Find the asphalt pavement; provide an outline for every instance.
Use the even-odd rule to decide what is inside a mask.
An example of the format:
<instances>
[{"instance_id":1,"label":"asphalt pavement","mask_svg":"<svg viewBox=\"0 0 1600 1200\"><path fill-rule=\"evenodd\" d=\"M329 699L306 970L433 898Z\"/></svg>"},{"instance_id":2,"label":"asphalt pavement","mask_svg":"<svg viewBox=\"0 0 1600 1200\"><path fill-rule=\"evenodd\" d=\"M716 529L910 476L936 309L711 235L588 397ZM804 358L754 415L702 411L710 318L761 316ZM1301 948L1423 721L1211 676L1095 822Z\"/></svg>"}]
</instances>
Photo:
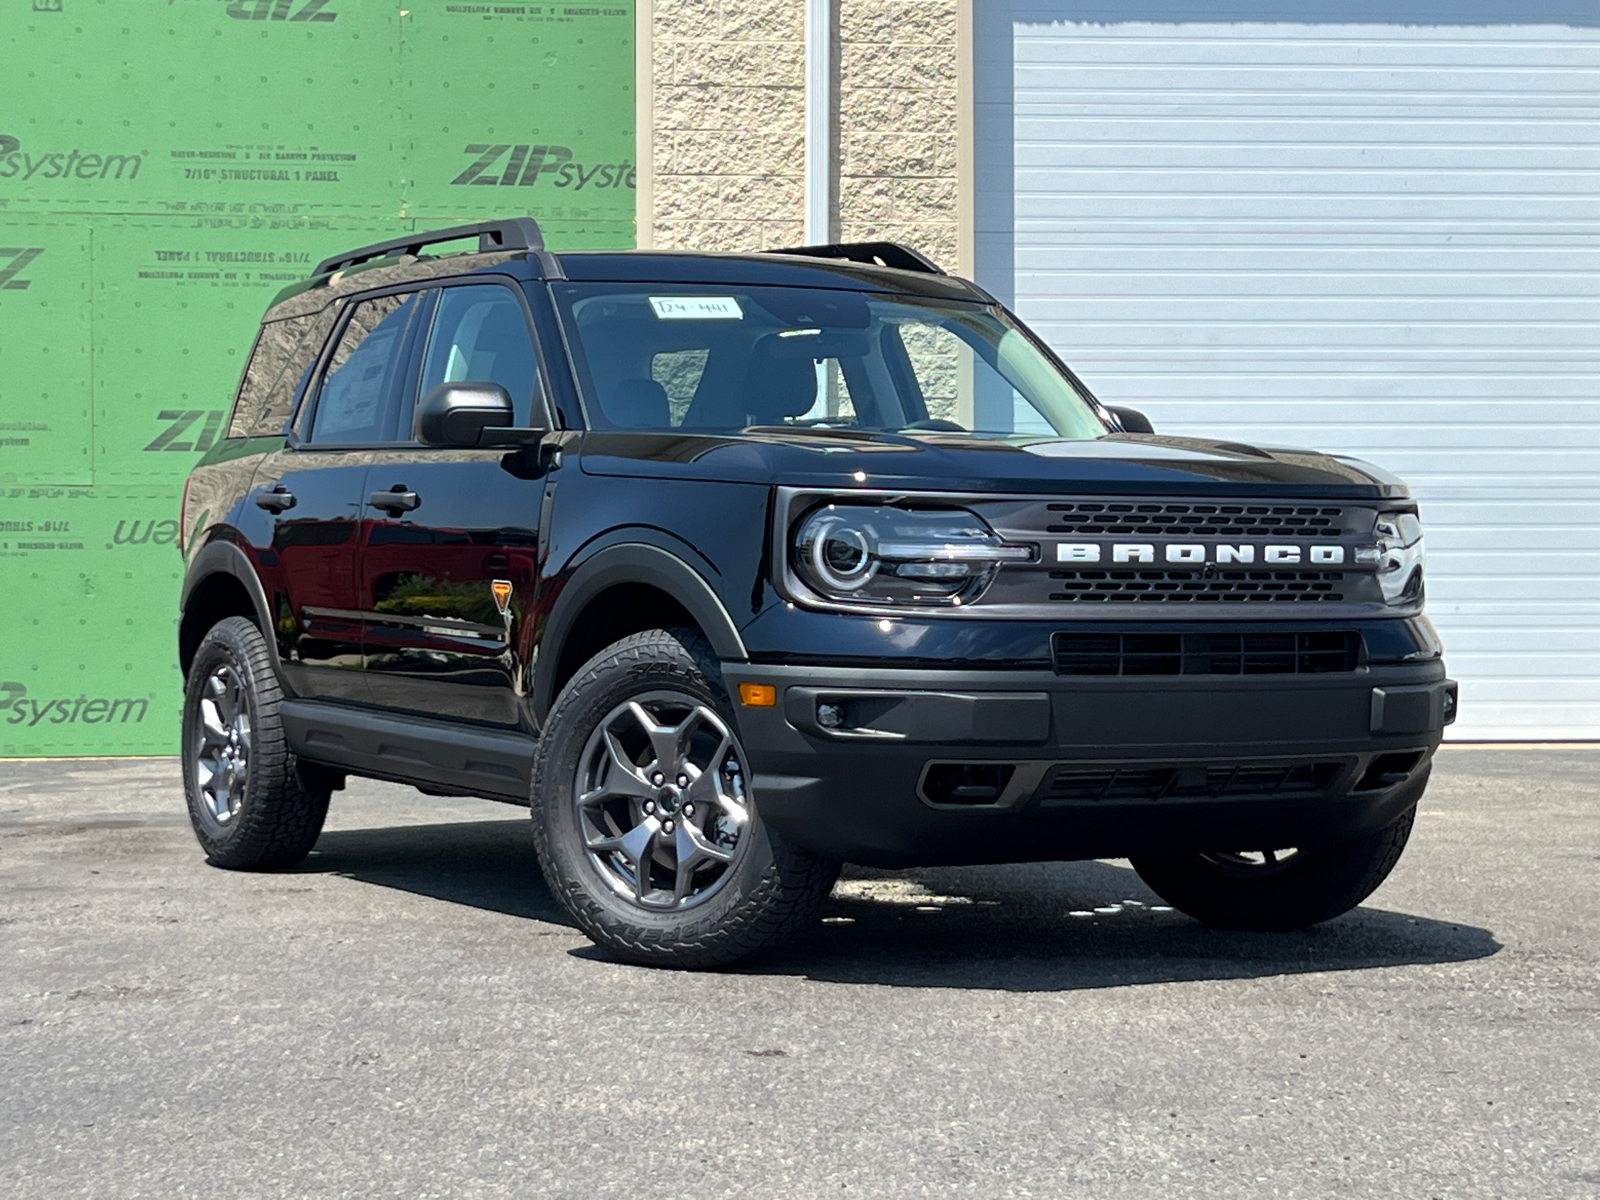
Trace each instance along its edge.
<instances>
[{"instance_id":1,"label":"asphalt pavement","mask_svg":"<svg viewBox=\"0 0 1600 1200\"><path fill-rule=\"evenodd\" d=\"M339 795L315 854L297 871L251 875L208 868L189 833L175 760L0 762L0 1192L21 1197L860 1196L1577 1198L1600 1195L1600 748L1445 749L1409 848L1389 882L1355 913L1299 935L1214 932L1168 910L1121 861L845 874L820 923L782 957L729 972L691 975L612 964L569 926L541 884L523 810L359 780Z\"/></svg>"}]
</instances>

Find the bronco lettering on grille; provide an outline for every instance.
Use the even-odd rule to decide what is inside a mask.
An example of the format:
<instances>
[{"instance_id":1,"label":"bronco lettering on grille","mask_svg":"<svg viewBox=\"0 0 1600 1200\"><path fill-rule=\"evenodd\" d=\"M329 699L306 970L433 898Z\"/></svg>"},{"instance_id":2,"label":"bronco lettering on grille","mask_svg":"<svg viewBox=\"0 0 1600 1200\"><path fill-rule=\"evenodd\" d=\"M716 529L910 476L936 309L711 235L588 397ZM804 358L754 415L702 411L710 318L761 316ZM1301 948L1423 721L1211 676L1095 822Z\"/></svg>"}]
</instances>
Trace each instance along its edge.
<instances>
[{"instance_id":1,"label":"bronco lettering on grille","mask_svg":"<svg viewBox=\"0 0 1600 1200\"><path fill-rule=\"evenodd\" d=\"M1107 561L1116 564L1149 563L1161 562L1183 566L1250 564L1257 562L1257 546L1249 543L1224 544L1190 543L1122 543L1065 542L1056 544L1057 563L1096 563ZM1309 564L1319 566L1343 566L1346 561L1345 547L1341 545L1267 544L1259 547L1262 561L1271 564Z\"/></svg>"}]
</instances>

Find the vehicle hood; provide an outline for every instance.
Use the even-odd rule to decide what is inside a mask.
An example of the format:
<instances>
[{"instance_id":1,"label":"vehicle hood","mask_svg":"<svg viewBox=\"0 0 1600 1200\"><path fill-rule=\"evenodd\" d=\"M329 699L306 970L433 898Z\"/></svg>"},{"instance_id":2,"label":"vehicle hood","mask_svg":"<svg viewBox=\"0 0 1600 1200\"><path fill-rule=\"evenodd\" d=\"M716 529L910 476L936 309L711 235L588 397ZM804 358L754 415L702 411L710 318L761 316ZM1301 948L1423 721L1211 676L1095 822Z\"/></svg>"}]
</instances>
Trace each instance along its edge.
<instances>
[{"instance_id":1,"label":"vehicle hood","mask_svg":"<svg viewBox=\"0 0 1600 1200\"><path fill-rule=\"evenodd\" d=\"M1399 498L1409 495L1403 482L1379 468L1352 458L1289 448L1260 448L1233 442L1143 434L1115 434L1088 441L1023 435L983 437L939 432L882 433L766 427L729 435L603 430L582 436L581 469L590 474L811 487L1037 493L1090 489L1097 492L1216 494L1220 485L1235 495L1289 495L1354 498Z\"/></svg>"}]
</instances>

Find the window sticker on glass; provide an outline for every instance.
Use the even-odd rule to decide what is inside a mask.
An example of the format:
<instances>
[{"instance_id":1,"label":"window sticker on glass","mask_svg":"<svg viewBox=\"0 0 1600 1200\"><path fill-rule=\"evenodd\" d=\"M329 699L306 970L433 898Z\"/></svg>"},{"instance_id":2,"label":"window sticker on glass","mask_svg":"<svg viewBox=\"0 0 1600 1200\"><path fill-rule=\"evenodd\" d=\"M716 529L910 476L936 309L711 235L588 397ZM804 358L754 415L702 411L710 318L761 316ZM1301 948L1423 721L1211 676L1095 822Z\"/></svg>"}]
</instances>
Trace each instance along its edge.
<instances>
[{"instance_id":1,"label":"window sticker on glass","mask_svg":"<svg viewBox=\"0 0 1600 1200\"><path fill-rule=\"evenodd\" d=\"M742 320L743 312L736 298L729 296L650 296L649 302L658 320Z\"/></svg>"}]
</instances>

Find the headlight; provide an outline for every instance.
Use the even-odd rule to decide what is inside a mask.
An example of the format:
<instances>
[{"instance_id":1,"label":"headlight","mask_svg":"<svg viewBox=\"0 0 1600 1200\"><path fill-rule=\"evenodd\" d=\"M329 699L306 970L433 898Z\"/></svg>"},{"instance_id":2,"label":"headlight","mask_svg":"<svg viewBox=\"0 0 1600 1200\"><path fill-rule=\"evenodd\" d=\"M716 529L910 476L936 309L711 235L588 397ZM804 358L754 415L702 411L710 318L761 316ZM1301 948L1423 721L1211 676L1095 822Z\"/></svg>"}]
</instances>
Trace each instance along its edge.
<instances>
[{"instance_id":1,"label":"headlight","mask_svg":"<svg viewBox=\"0 0 1600 1200\"><path fill-rule=\"evenodd\" d=\"M955 606L974 600L985 589L1003 562L1031 560L1032 547L1005 545L978 515L962 510L910 510L888 507L844 504L818 508L803 521L795 536L791 562L802 581L823 598L866 606Z\"/></svg>"},{"instance_id":2,"label":"headlight","mask_svg":"<svg viewBox=\"0 0 1600 1200\"><path fill-rule=\"evenodd\" d=\"M1378 514L1375 526L1375 545L1358 547L1355 557L1357 563L1375 565L1377 577L1386 602L1391 605L1413 604L1422 600L1425 554L1422 530L1417 514L1405 512L1383 512Z\"/></svg>"}]
</instances>

